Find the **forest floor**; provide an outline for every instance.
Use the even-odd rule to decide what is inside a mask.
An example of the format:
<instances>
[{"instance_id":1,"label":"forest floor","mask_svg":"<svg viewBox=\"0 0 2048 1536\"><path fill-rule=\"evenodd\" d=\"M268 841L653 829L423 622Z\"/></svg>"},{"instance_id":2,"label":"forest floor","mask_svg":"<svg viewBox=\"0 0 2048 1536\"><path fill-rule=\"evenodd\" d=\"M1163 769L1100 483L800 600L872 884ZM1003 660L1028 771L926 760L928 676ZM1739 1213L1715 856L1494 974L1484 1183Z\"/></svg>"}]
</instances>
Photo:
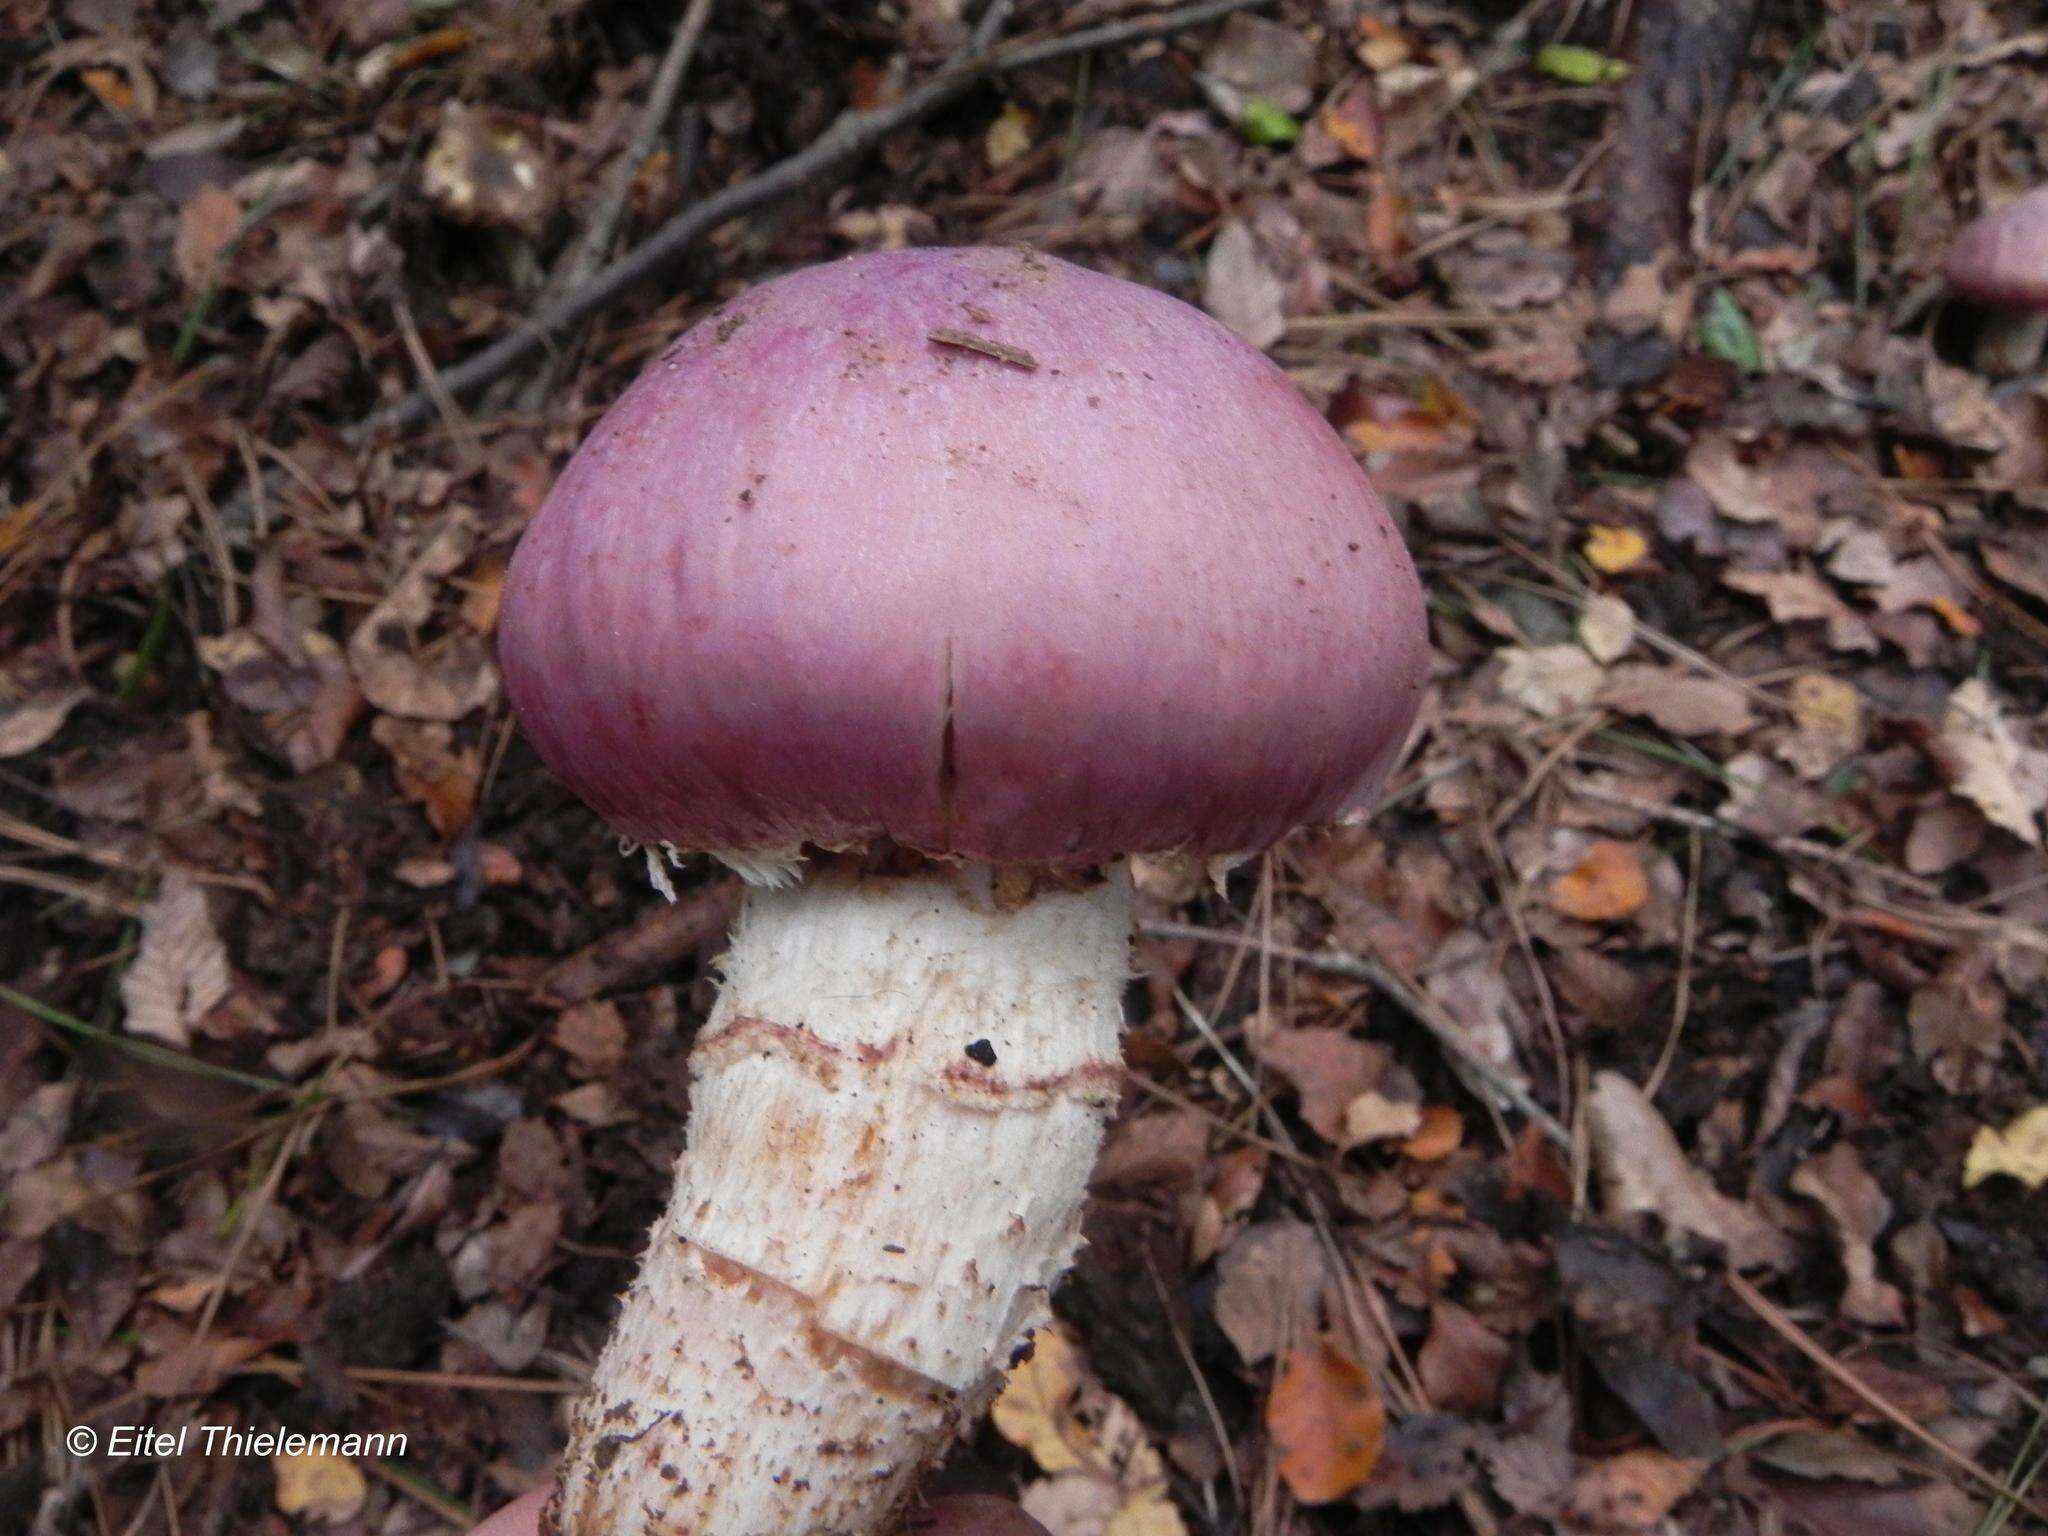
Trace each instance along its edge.
<instances>
[{"instance_id":1,"label":"forest floor","mask_svg":"<svg viewBox=\"0 0 2048 1536\"><path fill-rule=\"evenodd\" d=\"M1964 1L1284 0L1217 19L1104 0L711 3L681 14L656 1L0 0L0 359L0 1529L56 1533L446 1532L543 1478L681 1146L688 1040L705 1015L735 881L700 862L669 907L516 734L491 656L509 551L581 432L667 338L748 285L797 265L900 243L1021 242L1188 297L1267 349L1342 431L1397 513L1432 594L1433 680L1411 748L1369 823L1297 835L1214 890L1148 866L1126 1094L1061 1317L949 1478L1022 1496L1058 1536L1579 1530L1902 1536L2043 1528L2048 1369L2048 866L2048 390L2013 321L1950 296L1940 261L1963 220L2048 177L2048 33L2035 6ZM75 1456L78 1424L404 1431L404 1456ZM495 377L427 384L539 314L567 321ZM1020 39L1123 32L998 70L970 32ZM602 275L668 227L653 282Z\"/></svg>"}]
</instances>

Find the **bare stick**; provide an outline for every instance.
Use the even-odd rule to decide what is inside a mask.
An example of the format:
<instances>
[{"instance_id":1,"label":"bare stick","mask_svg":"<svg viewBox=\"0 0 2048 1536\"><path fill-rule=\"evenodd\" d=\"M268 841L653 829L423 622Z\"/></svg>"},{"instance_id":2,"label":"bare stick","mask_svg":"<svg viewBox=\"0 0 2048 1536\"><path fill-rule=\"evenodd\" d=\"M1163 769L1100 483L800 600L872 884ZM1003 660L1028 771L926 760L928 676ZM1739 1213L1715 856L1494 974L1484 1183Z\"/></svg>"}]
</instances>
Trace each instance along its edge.
<instances>
[{"instance_id":1,"label":"bare stick","mask_svg":"<svg viewBox=\"0 0 2048 1536\"><path fill-rule=\"evenodd\" d=\"M652 152L674 110L675 99L709 17L714 0L692 0L655 75L630 142L611 169L587 223L542 289L543 302L586 285L600 269L623 217L637 174ZM557 353L524 384L517 398L520 408L538 411L555 389L563 356Z\"/></svg>"},{"instance_id":2,"label":"bare stick","mask_svg":"<svg viewBox=\"0 0 2048 1536\"><path fill-rule=\"evenodd\" d=\"M637 172L652 152L672 114L679 89L711 13L713 0L691 0L651 85L631 142L612 170L581 236L549 285L550 294L572 291L588 283L601 267L624 212Z\"/></svg>"},{"instance_id":3,"label":"bare stick","mask_svg":"<svg viewBox=\"0 0 2048 1536\"><path fill-rule=\"evenodd\" d=\"M597 273L588 283L546 304L527 322L440 376L443 389L458 399L492 382L547 344L561 330L601 308L638 283L659 274L706 233L861 157L893 132L939 109L991 74L1114 45L1163 36L1257 5L1266 0L1204 0L1178 9L1056 37L1007 43L969 56L884 107L842 114L813 144L764 171L680 212L645 242ZM416 426L433 411L432 398L422 389L369 417L350 434L359 439L384 428Z\"/></svg>"}]
</instances>

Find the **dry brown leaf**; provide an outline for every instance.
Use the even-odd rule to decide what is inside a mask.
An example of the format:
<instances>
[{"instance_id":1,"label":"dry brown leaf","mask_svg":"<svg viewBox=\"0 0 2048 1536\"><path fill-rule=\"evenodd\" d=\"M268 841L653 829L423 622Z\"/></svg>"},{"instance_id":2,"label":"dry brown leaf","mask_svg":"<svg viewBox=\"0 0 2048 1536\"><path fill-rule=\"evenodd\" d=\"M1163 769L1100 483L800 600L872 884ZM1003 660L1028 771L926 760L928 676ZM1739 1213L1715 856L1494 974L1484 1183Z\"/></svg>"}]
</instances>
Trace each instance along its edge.
<instances>
[{"instance_id":1,"label":"dry brown leaf","mask_svg":"<svg viewBox=\"0 0 2048 1536\"><path fill-rule=\"evenodd\" d=\"M1313 1325L1325 1275L1326 1259L1314 1229L1304 1222L1285 1218L1251 1227L1225 1249L1218 1261L1214 1317L1247 1365L1256 1365L1276 1354L1287 1338Z\"/></svg>"},{"instance_id":2,"label":"dry brown leaf","mask_svg":"<svg viewBox=\"0 0 2048 1536\"><path fill-rule=\"evenodd\" d=\"M436 583L456 570L467 556L475 536L469 515L459 510L449 516L384 599L355 630L348 641L348 657L363 694L382 711L412 719L454 721L495 698L500 681L486 641L466 630L436 644L426 656L415 654L413 636L432 616Z\"/></svg>"},{"instance_id":3,"label":"dry brown leaf","mask_svg":"<svg viewBox=\"0 0 2048 1536\"><path fill-rule=\"evenodd\" d=\"M188 289L198 289L215 277L214 264L239 231L243 215L241 204L231 192L214 183L199 189L180 209L173 246L173 264Z\"/></svg>"},{"instance_id":4,"label":"dry brown leaf","mask_svg":"<svg viewBox=\"0 0 2048 1536\"><path fill-rule=\"evenodd\" d=\"M1346 1115L1351 1103L1381 1085L1390 1064L1389 1053L1380 1045L1356 1039L1341 1029L1296 1027L1282 1024L1268 1032L1255 1048L1260 1061L1283 1076L1299 1094L1302 1116L1322 1139L1341 1148L1351 1145L1346 1128Z\"/></svg>"},{"instance_id":5,"label":"dry brown leaf","mask_svg":"<svg viewBox=\"0 0 2048 1536\"><path fill-rule=\"evenodd\" d=\"M1612 840L1594 841L1574 867L1552 880L1546 895L1551 907L1565 916L1584 922L1620 921L1643 909L1649 898L1649 885L1640 850L1633 844Z\"/></svg>"},{"instance_id":6,"label":"dry brown leaf","mask_svg":"<svg viewBox=\"0 0 2048 1536\"><path fill-rule=\"evenodd\" d=\"M1597 1073L1587 1105L1588 1126L1609 1214L1655 1213L1674 1234L1683 1230L1720 1242L1737 1268L1784 1267L1791 1255L1786 1239L1754 1210L1721 1194L1703 1172L1690 1165L1670 1128L1638 1087L1617 1073Z\"/></svg>"},{"instance_id":7,"label":"dry brown leaf","mask_svg":"<svg viewBox=\"0 0 2048 1536\"><path fill-rule=\"evenodd\" d=\"M1861 697L1853 685L1822 673L1805 673L1794 679L1789 690L1788 699L1796 729L1779 742L1775 750L1778 756L1808 781L1821 779L1842 760L1861 749L1864 742L1865 726Z\"/></svg>"},{"instance_id":8,"label":"dry brown leaf","mask_svg":"<svg viewBox=\"0 0 2048 1536\"><path fill-rule=\"evenodd\" d=\"M1279 1475L1296 1498L1304 1504L1327 1503L1352 1492L1369 1480L1380 1458L1386 1427L1386 1410L1366 1370L1336 1339L1326 1335L1290 1351L1273 1384L1266 1406L1266 1423L1277 1453Z\"/></svg>"},{"instance_id":9,"label":"dry brown leaf","mask_svg":"<svg viewBox=\"0 0 2048 1536\"><path fill-rule=\"evenodd\" d=\"M1906 1321L1903 1298L1896 1288L1879 1278L1874 1243L1890 1221L1892 1204L1847 1141L1838 1141L1824 1153L1808 1159L1790 1178L1790 1189L1822 1206L1837 1234L1847 1281L1842 1300L1842 1311L1854 1320L1876 1327L1901 1327Z\"/></svg>"},{"instance_id":10,"label":"dry brown leaf","mask_svg":"<svg viewBox=\"0 0 2048 1536\"><path fill-rule=\"evenodd\" d=\"M570 1007L558 1016L553 1029L553 1042L570 1057L575 1075L595 1078L607 1074L624 1061L627 1038L625 1024L616 1004L606 1000L594 1000Z\"/></svg>"},{"instance_id":11,"label":"dry brown leaf","mask_svg":"<svg viewBox=\"0 0 2048 1536\"><path fill-rule=\"evenodd\" d=\"M1203 274L1202 299L1204 308L1255 347L1266 348L1277 342L1285 331L1283 284L1266 259L1248 223L1233 218L1224 224L1210 247Z\"/></svg>"},{"instance_id":12,"label":"dry brown leaf","mask_svg":"<svg viewBox=\"0 0 2048 1536\"><path fill-rule=\"evenodd\" d=\"M1975 804L1991 824L2013 834L2031 847L2041 847L2040 814L2048 802L2048 753L2023 746L2007 723L1998 699L1984 680L1974 677L1956 688L1949 701L1939 741L1955 791Z\"/></svg>"},{"instance_id":13,"label":"dry brown leaf","mask_svg":"<svg viewBox=\"0 0 2048 1536\"><path fill-rule=\"evenodd\" d=\"M1680 1499L1694 1487L1705 1468L1703 1463L1681 1459L1655 1449L1636 1449L1589 1463L1575 1476L1564 1500L1562 1517L1568 1525L1596 1532L1615 1533L1647 1530L1663 1521Z\"/></svg>"},{"instance_id":14,"label":"dry brown leaf","mask_svg":"<svg viewBox=\"0 0 2048 1536\"><path fill-rule=\"evenodd\" d=\"M1553 716L1585 708L1599 693L1605 677L1601 668L1589 653L1577 645L1560 644L1537 647L1506 647L1497 653L1503 664L1500 686L1502 695L1538 715Z\"/></svg>"},{"instance_id":15,"label":"dry brown leaf","mask_svg":"<svg viewBox=\"0 0 2048 1536\"><path fill-rule=\"evenodd\" d=\"M371 725L371 736L390 753L399 790L422 807L430 824L443 840L451 838L467 825L474 810L482 768L481 752L474 746L455 748L452 727L440 721L413 721L383 714Z\"/></svg>"},{"instance_id":16,"label":"dry brown leaf","mask_svg":"<svg viewBox=\"0 0 2048 1536\"><path fill-rule=\"evenodd\" d=\"M1734 683L1720 678L1691 674L1681 669L1639 664L1615 667L1600 695L1601 702L1619 711L1648 719L1677 735L1741 735L1754 725L1755 719L1747 694Z\"/></svg>"},{"instance_id":17,"label":"dry brown leaf","mask_svg":"<svg viewBox=\"0 0 2048 1536\"><path fill-rule=\"evenodd\" d=\"M10 702L0 701L0 759L19 757L37 749L53 738L75 707L91 695L85 687L70 687L32 695Z\"/></svg>"},{"instance_id":18,"label":"dry brown leaf","mask_svg":"<svg viewBox=\"0 0 2048 1536\"><path fill-rule=\"evenodd\" d=\"M1875 651L1879 648L1876 636L1831 587L1807 571L1736 571L1723 573L1722 585L1761 598L1777 623L1821 621L1826 624L1829 644L1837 650Z\"/></svg>"},{"instance_id":19,"label":"dry brown leaf","mask_svg":"<svg viewBox=\"0 0 2048 1536\"><path fill-rule=\"evenodd\" d=\"M1417 1370L1433 1404L1439 1408L1483 1415L1490 1414L1499 1400L1501 1381L1513 1352L1510 1345L1465 1309L1439 1299L1431 1309L1430 1333L1416 1356Z\"/></svg>"},{"instance_id":20,"label":"dry brown leaf","mask_svg":"<svg viewBox=\"0 0 2048 1536\"><path fill-rule=\"evenodd\" d=\"M192 1027L227 996L232 986L226 950L215 929L203 889L187 875L172 870L141 913L142 933L137 953L120 980L126 1031L182 1047L190 1043Z\"/></svg>"}]
</instances>

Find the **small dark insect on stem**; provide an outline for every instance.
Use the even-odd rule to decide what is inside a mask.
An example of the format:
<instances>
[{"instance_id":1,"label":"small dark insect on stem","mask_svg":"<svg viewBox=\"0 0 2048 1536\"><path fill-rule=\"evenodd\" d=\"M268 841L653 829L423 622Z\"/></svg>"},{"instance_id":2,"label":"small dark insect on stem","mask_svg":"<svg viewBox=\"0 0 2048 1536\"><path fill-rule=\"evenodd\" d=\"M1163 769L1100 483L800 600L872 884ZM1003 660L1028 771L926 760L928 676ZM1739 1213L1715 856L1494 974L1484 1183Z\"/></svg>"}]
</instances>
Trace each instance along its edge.
<instances>
[{"instance_id":1,"label":"small dark insect on stem","mask_svg":"<svg viewBox=\"0 0 2048 1536\"><path fill-rule=\"evenodd\" d=\"M989 339L954 329L935 329L928 332L928 340L939 345L969 350L1026 370L1034 370L1039 366L1037 360L1027 351Z\"/></svg>"}]
</instances>

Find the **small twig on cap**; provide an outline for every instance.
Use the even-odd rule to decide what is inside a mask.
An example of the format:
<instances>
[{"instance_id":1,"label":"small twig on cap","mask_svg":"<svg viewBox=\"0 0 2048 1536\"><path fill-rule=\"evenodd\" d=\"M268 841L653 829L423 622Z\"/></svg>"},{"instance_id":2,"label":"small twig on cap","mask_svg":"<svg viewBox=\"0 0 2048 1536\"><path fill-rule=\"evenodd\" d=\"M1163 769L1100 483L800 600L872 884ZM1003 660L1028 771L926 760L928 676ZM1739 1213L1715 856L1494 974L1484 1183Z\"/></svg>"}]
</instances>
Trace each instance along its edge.
<instances>
[{"instance_id":1,"label":"small twig on cap","mask_svg":"<svg viewBox=\"0 0 2048 1536\"><path fill-rule=\"evenodd\" d=\"M1026 370L1034 370L1039 366L1034 356L1022 349L960 330L941 328L927 332L927 339L938 345L972 351Z\"/></svg>"},{"instance_id":2,"label":"small twig on cap","mask_svg":"<svg viewBox=\"0 0 2048 1536\"><path fill-rule=\"evenodd\" d=\"M570 325L601 308L638 283L658 275L705 234L859 158L897 130L941 108L990 75L1101 48L1163 36L1258 5L1266 0L1206 0L1169 11L1050 38L1016 40L973 54L881 108L845 113L805 149L675 215L645 242L594 275L587 283L542 306L531 318L472 357L438 376L447 396L461 398L505 375ZM434 412L433 398L424 388L371 415L350 432L356 440L386 428L415 427Z\"/></svg>"}]
</instances>

